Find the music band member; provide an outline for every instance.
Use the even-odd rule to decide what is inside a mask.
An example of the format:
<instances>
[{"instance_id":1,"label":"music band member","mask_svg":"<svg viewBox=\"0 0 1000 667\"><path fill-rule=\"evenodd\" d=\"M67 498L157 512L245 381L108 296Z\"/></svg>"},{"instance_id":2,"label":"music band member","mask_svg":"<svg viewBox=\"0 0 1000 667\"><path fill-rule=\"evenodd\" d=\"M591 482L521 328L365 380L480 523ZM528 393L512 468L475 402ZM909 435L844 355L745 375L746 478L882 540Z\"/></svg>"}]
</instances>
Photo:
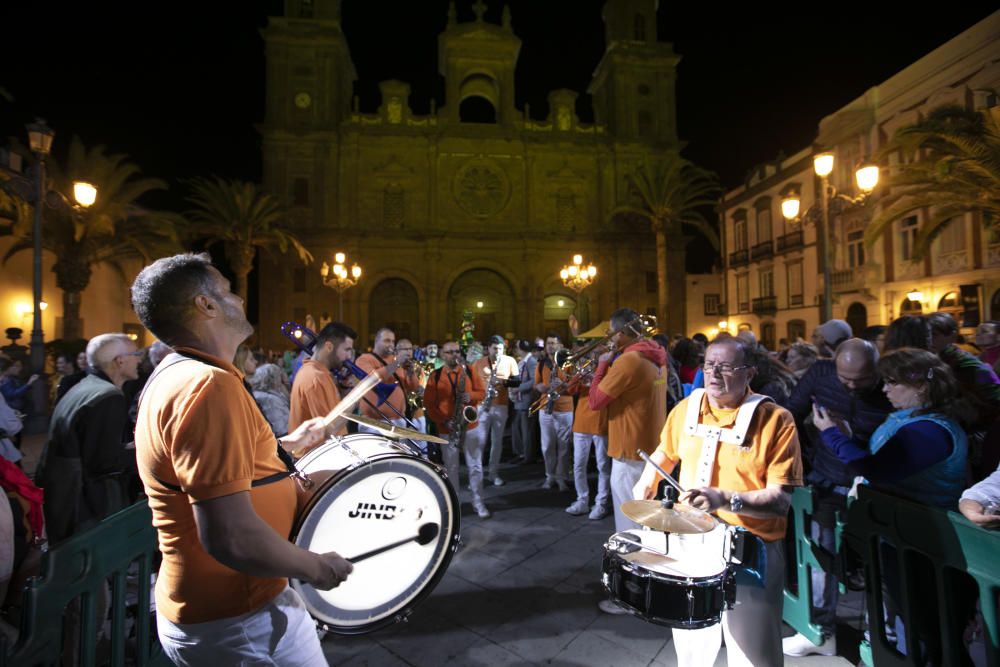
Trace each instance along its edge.
<instances>
[{"instance_id":1,"label":"music band member","mask_svg":"<svg viewBox=\"0 0 1000 667\"><path fill-rule=\"evenodd\" d=\"M434 370L441 368L444 364L444 360L439 355L439 346L437 342L433 340L429 340L424 344L425 360L434 364Z\"/></svg>"},{"instance_id":2,"label":"music band member","mask_svg":"<svg viewBox=\"0 0 1000 667\"><path fill-rule=\"evenodd\" d=\"M608 455L611 460L610 484L616 531L639 527L621 512L621 503L632 498L632 490L642 471L644 463L636 451L641 449L648 454L655 450L666 415L666 353L656 342L641 340L641 322L637 313L626 307L611 314L610 325L614 335L609 339L614 349L601 354L589 391L588 402L592 410L608 409ZM602 600L598 605L604 613L625 614L625 610L610 600Z\"/></svg>"},{"instance_id":3,"label":"music band member","mask_svg":"<svg viewBox=\"0 0 1000 667\"><path fill-rule=\"evenodd\" d=\"M721 624L698 630L673 630L679 665L714 665L724 632L729 665L778 665L783 663L781 634L784 574L783 540L792 487L802 485L803 471L798 438L793 415L767 398L748 389L756 370L747 363L752 350L739 338L729 337L712 341L706 352L704 367L706 386L679 403L669 416L652 459L668 472L681 462L680 485L688 491L679 499L698 509L715 513L729 525L739 526L761 540L757 545L765 551L763 582L746 582L737 577L736 607L723 613ZM653 498L660 475L652 466L647 466L634 489L635 499Z\"/></svg>"},{"instance_id":4,"label":"music band member","mask_svg":"<svg viewBox=\"0 0 1000 667\"><path fill-rule=\"evenodd\" d=\"M608 438L608 427L607 408L595 411L589 407L589 394L593 377L590 375L575 383L571 393L578 396L573 423L573 468L575 489L577 494L576 500L566 509L567 513L574 515L588 514L589 505L589 485L587 477L587 471L591 448L593 446L598 473L598 491L593 508L589 510L589 520L601 520L609 514L611 504L610 483L611 461L607 454ZM591 357L596 356L596 350Z\"/></svg>"},{"instance_id":5,"label":"music band member","mask_svg":"<svg viewBox=\"0 0 1000 667\"><path fill-rule=\"evenodd\" d=\"M504 430L507 422L509 402L507 381L518 376L517 362L511 357L504 354L505 346L504 339L497 334L489 339L488 354L475 362L472 366L473 371L481 377L487 389L487 396L480 405L479 422L485 436L490 442L490 450L487 479L492 481L495 486L501 486L505 483L499 475L499 467L502 455ZM491 391L493 395L490 402Z\"/></svg>"},{"instance_id":6,"label":"music band member","mask_svg":"<svg viewBox=\"0 0 1000 667\"><path fill-rule=\"evenodd\" d=\"M411 340L404 338L398 341L396 345L396 351L398 358L404 360L399 363L407 404L407 414L412 426L422 433L427 433L425 412L423 408L414 408L411 402L411 397L420 397L421 403L427 377L423 367L413 360L414 346Z\"/></svg>"},{"instance_id":7,"label":"music band member","mask_svg":"<svg viewBox=\"0 0 1000 667\"><path fill-rule=\"evenodd\" d=\"M366 395L366 401L361 402L361 414L371 419L390 422L396 426L408 428L405 416L406 403L405 384L398 370L401 363L407 360L395 356L396 346L395 334L390 328L381 328L376 333L372 351L359 355L356 365L367 373L376 373L382 383L396 384L396 388L380 406L377 393L374 389ZM362 423L359 427L359 432L378 432Z\"/></svg>"},{"instance_id":8,"label":"music band member","mask_svg":"<svg viewBox=\"0 0 1000 667\"><path fill-rule=\"evenodd\" d=\"M557 485L559 491L567 491L569 488L567 483L572 455L570 445L572 432L573 412L573 401L571 396L561 393L558 397L547 401L545 406L538 412L541 437L541 446L546 476L541 488L550 489ZM535 374L535 390L543 397L551 391L558 392L566 382L566 373L557 367L554 360L556 352L562 348L561 336L551 331L545 338L545 355L538 363Z\"/></svg>"},{"instance_id":9,"label":"music band member","mask_svg":"<svg viewBox=\"0 0 1000 667\"><path fill-rule=\"evenodd\" d=\"M312 356L304 361L293 381L290 393L290 404L288 430L293 431L300 425L308 420L326 415L341 401L340 391L333 376L353 354L353 343L357 335L355 331L343 323L333 322L323 327L317 336ZM328 435L347 435L346 421L339 419L327 429ZM293 452L299 456L306 452Z\"/></svg>"},{"instance_id":10,"label":"music band member","mask_svg":"<svg viewBox=\"0 0 1000 667\"><path fill-rule=\"evenodd\" d=\"M435 422L442 437L448 437L456 427L464 432L456 444L442 445L442 453L449 478L456 490L460 489L459 474L459 451L464 452L471 490L473 508L481 519L489 518L491 514L483 501L483 452L484 444L483 429L479 428L476 420L460 424L462 407L475 406L485 397L485 387L480 377L461 363L459 343L448 341L441 347L445 365L429 375L424 395L424 403L429 417Z\"/></svg>"},{"instance_id":11,"label":"music band member","mask_svg":"<svg viewBox=\"0 0 1000 667\"><path fill-rule=\"evenodd\" d=\"M336 553L316 554L288 542L296 511L296 485L270 428L232 363L237 347L254 331L244 315L243 301L230 290L229 282L211 265L208 254L183 254L158 260L141 271L131 287L132 305L143 325L177 352L163 361L148 382L139 407L136 431L137 463L158 534L162 561L156 584L157 631L166 655L177 665L225 665L266 662L271 664L311 666L325 664L315 625L298 594L287 585L291 576L323 590L338 586L354 567ZM326 435L321 419L306 421L285 438L292 448L320 443Z\"/></svg>"}]
</instances>

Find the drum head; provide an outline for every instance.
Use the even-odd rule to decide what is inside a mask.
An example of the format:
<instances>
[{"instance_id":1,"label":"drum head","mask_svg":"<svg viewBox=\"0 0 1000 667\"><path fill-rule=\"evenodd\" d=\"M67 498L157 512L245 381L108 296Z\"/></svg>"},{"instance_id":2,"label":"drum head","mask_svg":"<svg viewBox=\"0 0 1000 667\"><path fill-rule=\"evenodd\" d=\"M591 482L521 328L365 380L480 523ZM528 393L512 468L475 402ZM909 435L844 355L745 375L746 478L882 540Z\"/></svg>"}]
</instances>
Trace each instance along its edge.
<instances>
[{"instance_id":1,"label":"drum head","mask_svg":"<svg viewBox=\"0 0 1000 667\"><path fill-rule=\"evenodd\" d=\"M293 534L295 544L317 553L335 552L348 559L398 542L402 544L357 563L346 581L330 591L321 591L304 582L293 579L290 584L302 596L309 611L327 630L340 634L360 634L372 631L405 618L414 604L431 592L443 575L457 546L459 533L459 507L455 491L432 464L414 457L387 455L333 477L314 496L300 518ZM415 539L424 524L436 524L438 532L429 543L421 545Z\"/></svg>"}]
</instances>

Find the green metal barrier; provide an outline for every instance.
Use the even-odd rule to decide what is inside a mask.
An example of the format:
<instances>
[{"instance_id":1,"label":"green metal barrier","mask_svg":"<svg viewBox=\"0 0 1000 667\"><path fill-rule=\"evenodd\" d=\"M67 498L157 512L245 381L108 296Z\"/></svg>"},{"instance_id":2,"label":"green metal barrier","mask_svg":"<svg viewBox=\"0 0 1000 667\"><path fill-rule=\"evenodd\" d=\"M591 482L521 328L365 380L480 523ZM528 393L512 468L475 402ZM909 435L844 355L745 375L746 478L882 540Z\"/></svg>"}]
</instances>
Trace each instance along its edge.
<instances>
[{"instance_id":1,"label":"green metal barrier","mask_svg":"<svg viewBox=\"0 0 1000 667\"><path fill-rule=\"evenodd\" d=\"M811 537L811 517L814 511L815 496L812 487L796 487L792 495L791 510L793 518L794 536L792 540L796 567L797 593L792 592L787 585L784 591L783 620L801 634L817 645L822 643L822 628L811 621L811 608L812 590L811 569L820 570L822 566L816 556L816 549L820 547Z\"/></svg>"},{"instance_id":2,"label":"green metal barrier","mask_svg":"<svg viewBox=\"0 0 1000 667\"><path fill-rule=\"evenodd\" d=\"M96 664L97 623L96 619L98 600L105 595L105 580L111 581L111 622L110 655L103 664L124 665L126 660L126 575L132 562L138 563L137 610L134 655L129 655L129 661L140 666L171 665L170 661L162 654L156 637L151 628L149 586L152 562L158 548L156 531L152 525L152 514L146 502L142 501L106 519L91 530L73 537L47 552L42 562L42 575L29 581L24 594L19 641L6 654L0 653L0 665L52 665L60 663L60 653L79 651L79 664L87 667ZM64 612L69 604L80 597L79 647L64 646Z\"/></svg>"},{"instance_id":3,"label":"green metal barrier","mask_svg":"<svg viewBox=\"0 0 1000 667\"><path fill-rule=\"evenodd\" d=\"M881 667L913 666L927 664L919 655L921 642L941 645L942 663L946 667L968 664L962 637L967 609L959 607L961 600L954 585L964 573L973 579L979 594L985 629L987 664L991 667L1000 667L1000 632L998 628L997 607L1000 590L1000 532L983 530L957 513L932 508L878 492L864 486L859 489L859 498L850 506L844 537L849 547L861 554L865 565L867 607L870 611L871 664ZM880 554L886 541L896 548L895 570L899 573L901 585L900 614L907 629L907 655L903 656L888 642L882 621L884 570ZM938 604L936 611L938 637L920 636L918 629L918 618L927 608L920 608L920 590L936 589ZM918 568L918 563L933 570L933 581Z\"/></svg>"}]
</instances>

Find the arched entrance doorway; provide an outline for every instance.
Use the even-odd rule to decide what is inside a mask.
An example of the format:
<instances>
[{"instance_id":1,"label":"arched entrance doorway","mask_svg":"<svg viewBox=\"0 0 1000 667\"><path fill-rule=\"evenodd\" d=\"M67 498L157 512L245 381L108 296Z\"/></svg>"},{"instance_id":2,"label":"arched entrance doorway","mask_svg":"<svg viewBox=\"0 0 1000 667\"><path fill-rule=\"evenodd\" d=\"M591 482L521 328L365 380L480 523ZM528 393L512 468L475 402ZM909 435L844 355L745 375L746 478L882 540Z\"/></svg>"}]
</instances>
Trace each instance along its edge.
<instances>
[{"instance_id":1,"label":"arched entrance doorway","mask_svg":"<svg viewBox=\"0 0 1000 667\"><path fill-rule=\"evenodd\" d=\"M854 302L847 308L846 321L850 326L854 336L857 337L867 328L867 309L861 302Z\"/></svg>"},{"instance_id":2,"label":"arched entrance doorway","mask_svg":"<svg viewBox=\"0 0 1000 667\"><path fill-rule=\"evenodd\" d=\"M514 332L514 291L506 279L497 272L487 269L473 269L460 274L449 288L447 318L445 329L451 338L457 338L464 310L472 312L475 329L473 335L476 340L482 341L495 334L504 335Z\"/></svg>"},{"instance_id":3,"label":"arched entrance doorway","mask_svg":"<svg viewBox=\"0 0 1000 667\"><path fill-rule=\"evenodd\" d=\"M397 339L408 338L415 342L420 333L419 318L419 299L416 289L406 280L399 278L389 278L380 282L372 291L369 298L369 317L368 330L370 339L379 328L388 327L394 331Z\"/></svg>"},{"instance_id":4,"label":"arched entrance doorway","mask_svg":"<svg viewBox=\"0 0 1000 667\"><path fill-rule=\"evenodd\" d=\"M761 322L761 328L760 343L771 352L777 349L776 342L776 325L773 321Z\"/></svg>"},{"instance_id":5,"label":"arched entrance doorway","mask_svg":"<svg viewBox=\"0 0 1000 667\"><path fill-rule=\"evenodd\" d=\"M573 343L569 326L569 317L573 314L577 304L575 299L569 296L561 294L551 294L544 297L543 330L539 335L544 335L551 331L558 333L565 346L571 347Z\"/></svg>"},{"instance_id":6,"label":"arched entrance doorway","mask_svg":"<svg viewBox=\"0 0 1000 667\"><path fill-rule=\"evenodd\" d=\"M992 295L990 306L990 319L996 321L1000 320L1000 288Z\"/></svg>"}]
</instances>

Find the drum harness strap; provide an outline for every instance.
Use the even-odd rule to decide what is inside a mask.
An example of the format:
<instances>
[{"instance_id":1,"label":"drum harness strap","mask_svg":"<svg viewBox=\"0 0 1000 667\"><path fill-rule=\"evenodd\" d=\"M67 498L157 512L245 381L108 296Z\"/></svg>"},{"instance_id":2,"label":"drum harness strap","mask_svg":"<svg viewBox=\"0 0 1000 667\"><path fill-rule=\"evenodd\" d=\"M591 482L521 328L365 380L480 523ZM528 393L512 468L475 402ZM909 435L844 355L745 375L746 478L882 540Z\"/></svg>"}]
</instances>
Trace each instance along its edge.
<instances>
[{"instance_id":1,"label":"drum harness strap","mask_svg":"<svg viewBox=\"0 0 1000 667\"><path fill-rule=\"evenodd\" d=\"M732 427L721 427L700 423L701 405L706 392L704 388L694 389L690 396L685 416L684 433L689 436L702 438L702 447L696 470L696 485L701 486L710 486L715 465L719 441L743 447L750 424L757 407L763 402L773 402L772 398L758 394L751 394L740 407ZM737 571L738 582L762 586L766 570L764 542L748 531L742 530L732 536L734 559L742 565Z\"/></svg>"},{"instance_id":2,"label":"drum harness strap","mask_svg":"<svg viewBox=\"0 0 1000 667\"><path fill-rule=\"evenodd\" d=\"M289 453L284 450L279 440L276 439L277 454L286 467L286 471L284 471L251 481L251 487L254 488L277 482L289 477L297 477L304 478L294 465L294 461ZM150 376L139 396L137 405L141 405L142 399L156 377L166 368L185 361L198 361L217 368L221 367L202 357L183 353L173 352L162 360ZM178 493L185 493L180 486L165 481L154 475L153 477L160 485L169 490ZM256 401L253 397L252 390L244 378L243 386L250 395L255 407L259 410Z\"/></svg>"}]
</instances>

